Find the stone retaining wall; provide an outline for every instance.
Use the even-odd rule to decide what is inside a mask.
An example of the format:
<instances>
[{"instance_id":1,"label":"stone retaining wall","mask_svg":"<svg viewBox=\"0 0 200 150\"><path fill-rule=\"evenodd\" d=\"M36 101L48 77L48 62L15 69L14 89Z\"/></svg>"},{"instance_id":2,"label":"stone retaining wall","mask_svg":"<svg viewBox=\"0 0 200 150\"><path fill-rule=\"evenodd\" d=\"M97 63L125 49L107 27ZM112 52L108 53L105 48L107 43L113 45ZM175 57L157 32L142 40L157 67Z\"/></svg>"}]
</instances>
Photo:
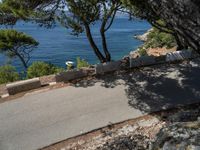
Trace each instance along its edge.
<instances>
[{"instance_id":1,"label":"stone retaining wall","mask_svg":"<svg viewBox=\"0 0 200 150\"><path fill-rule=\"evenodd\" d=\"M132 59L131 57L130 62L130 68L138 67L147 66L151 65L156 64L156 60L155 57L151 56L143 56L138 58Z\"/></svg>"},{"instance_id":2,"label":"stone retaining wall","mask_svg":"<svg viewBox=\"0 0 200 150\"><path fill-rule=\"evenodd\" d=\"M46 76L40 77L40 81L42 86L48 85L52 83L56 82L56 75L48 75L50 76Z\"/></svg>"},{"instance_id":3,"label":"stone retaining wall","mask_svg":"<svg viewBox=\"0 0 200 150\"><path fill-rule=\"evenodd\" d=\"M193 58L198 55L195 53L195 52L187 50L183 50L185 51L179 51L168 53L166 56L166 62L171 62L183 60Z\"/></svg>"},{"instance_id":4,"label":"stone retaining wall","mask_svg":"<svg viewBox=\"0 0 200 150\"><path fill-rule=\"evenodd\" d=\"M88 75L87 72L82 71L84 70L71 70L73 71L68 71L60 73L56 75L56 82L67 82L68 81L77 79L85 77Z\"/></svg>"},{"instance_id":5,"label":"stone retaining wall","mask_svg":"<svg viewBox=\"0 0 200 150\"><path fill-rule=\"evenodd\" d=\"M186 50L182 50L184 51L178 51L169 53L166 55L157 57L153 56L144 56L137 58L130 58L130 68L140 67L145 66L154 65L164 63L169 63L183 60L190 59L194 58L198 56L194 51Z\"/></svg>"},{"instance_id":6,"label":"stone retaining wall","mask_svg":"<svg viewBox=\"0 0 200 150\"><path fill-rule=\"evenodd\" d=\"M41 87L41 83L39 78L35 78L33 79L32 79L21 81L16 82L8 84L6 86L7 89L9 94L12 95L14 95L21 92L28 91L34 89L40 88Z\"/></svg>"},{"instance_id":7,"label":"stone retaining wall","mask_svg":"<svg viewBox=\"0 0 200 150\"><path fill-rule=\"evenodd\" d=\"M96 65L95 69L95 73L98 74L102 74L115 71L120 70L121 64L123 62L119 61L114 61L112 62L101 64Z\"/></svg>"},{"instance_id":8,"label":"stone retaining wall","mask_svg":"<svg viewBox=\"0 0 200 150\"><path fill-rule=\"evenodd\" d=\"M164 63L169 63L192 58L198 57L198 56L195 52L187 50L183 51L178 51L171 53L168 54L164 56L157 57L149 56L145 56L138 58L130 58L130 66L123 68L122 68L123 64L123 60L117 61L115 61L103 64L99 64L97 65L93 68L85 68L78 70L73 70L64 72L54 75L46 76L38 78L27 80L12 83L5 85L0 85L0 96L4 95L8 93L11 95L13 95L21 92L30 90L38 88L45 85L50 85L53 83L62 82L66 82L77 79L93 75L103 74L116 71L122 69L136 68L141 67L147 66Z\"/></svg>"}]
</instances>

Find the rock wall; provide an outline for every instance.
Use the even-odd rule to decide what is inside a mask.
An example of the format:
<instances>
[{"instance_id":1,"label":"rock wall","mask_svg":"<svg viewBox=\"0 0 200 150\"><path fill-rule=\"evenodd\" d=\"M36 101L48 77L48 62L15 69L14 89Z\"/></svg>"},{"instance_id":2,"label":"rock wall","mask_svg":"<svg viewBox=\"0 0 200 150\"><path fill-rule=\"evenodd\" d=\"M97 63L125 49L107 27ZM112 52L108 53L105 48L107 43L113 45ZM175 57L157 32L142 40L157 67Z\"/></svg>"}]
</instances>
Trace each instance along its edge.
<instances>
[{"instance_id":1,"label":"rock wall","mask_svg":"<svg viewBox=\"0 0 200 150\"><path fill-rule=\"evenodd\" d=\"M171 63L190 59L198 57L196 56L198 55L194 52L189 50L184 50L186 51L178 51L162 56L158 57L150 56L145 56L138 58L133 58L130 56L131 57L127 60L129 61L123 60L115 61L108 63L96 65L95 67L91 68L83 68L79 70L72 70L64 72L54 75L46 76L38 78L21 81L16 82L4 85L0 85L0 96L7 94L13 95L22 92L39 88L42 86L55 84L59 82L68 82L72 80L80 79L85 77L97 75L101 75L107 73L113 72L126 69L138 68L148 66L165 63Z\"/></svg>"}]
</instances>

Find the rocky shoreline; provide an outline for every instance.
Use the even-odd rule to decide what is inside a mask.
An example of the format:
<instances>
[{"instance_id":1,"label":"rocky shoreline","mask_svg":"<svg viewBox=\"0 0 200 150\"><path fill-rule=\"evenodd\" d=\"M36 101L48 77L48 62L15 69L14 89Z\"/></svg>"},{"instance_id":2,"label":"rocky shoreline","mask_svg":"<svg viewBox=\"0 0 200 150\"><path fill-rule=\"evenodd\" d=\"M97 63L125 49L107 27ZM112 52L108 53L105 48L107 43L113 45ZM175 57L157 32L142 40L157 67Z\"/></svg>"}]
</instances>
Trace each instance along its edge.
<instances>
[{"instance_id":1,"label":"rocky shoreline","mask_svg":"<svg viewBox=\"0 0 200 150\"><path fill-rule=\"evenodd\" d=\"M134 38L139 40L145 42L147 41L147 37L149 34L153 29L152 28L148 30L148 31L141 35L134 35Z\"/></svg>"},{"instance_id":2,"label":"rocky shoreline","mask_svg":"<svg viewBox=\"0 0 200 150\"><path fill-rule=\"evenodd\" d=\"M158 57L159 56L166 55L168 53L173 52L177 50L177 47L176 46L172 48L161 47L153 48L149 48L147 49L143 46L142 46L140 47L137 49L130 52L129 54L132 58L136 58L141 57L140 51L141 49L141 47L143 48L146 54L146 55L150 56L154 56ZM146 43L148 39L148 35L153 31L153 28L150 29L145 33L141 35L135 35L134 38L135 38L145 43L145 41Z\"/></svg>"}]
</instances>

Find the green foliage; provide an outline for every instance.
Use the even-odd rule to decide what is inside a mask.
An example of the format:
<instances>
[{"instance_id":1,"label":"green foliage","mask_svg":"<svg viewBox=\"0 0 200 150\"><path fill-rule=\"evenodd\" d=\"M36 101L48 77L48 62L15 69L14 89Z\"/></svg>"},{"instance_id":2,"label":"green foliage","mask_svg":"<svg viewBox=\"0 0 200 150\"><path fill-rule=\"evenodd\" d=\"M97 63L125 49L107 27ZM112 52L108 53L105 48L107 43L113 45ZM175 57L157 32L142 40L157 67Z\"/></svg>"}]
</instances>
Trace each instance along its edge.
<instances>
[{"instance_id":1,"label":"green foliage","mask_svg":"<svg viewBox=\"0 0 200 150\"><path fill-rule=\"evenodd\" d=\"M115 18L118 11L122 11L125 9L122 6L121 0L51 0L53 1L47 0L37 0L39 1L33 0L3 0L2 6L12 11L11 15L13 15L20 19L27 21L34 21L39 24L43 26L51 27L56 23L54 22L59 22L63 26L72 30L72 34L77 35L77 36L82 33L85 32L89 41L90 45L98 59L102 62L110 61L111 57L109 51L107 47L107 42L105 33L109 30L113 23ZM102 45L101 46L103 50L101 51L97 45L96 41L93 38L92 34L91 26L95 24L96 22L100 23L99 31L101 32ZM0 16L5 14L1 14L0 10ZM6 14L10 14L7 11ZM0 22L1 25L1 19ZM32 18L30 19L27 18Z\"/></svg>"},{"instance_id":2,"label":"green foliage","mask_svg":"<svg viewBox=\"0 0 200 150\"><path fill-rule=\"evenodd\" d=\"M125 4L126 9L129 10L130 14L131 14L135 17L138 17L142 19L151 20L156 20L160 18L157 15L152 9L149 4L146 0L121 0L123 4L124 6Z\"/></svg>"},{"instance_id":3,"label":"green foliage","mask_svg":"<svg viewBox=\"0 0 200 150\"><path fill-rule=\"evenodd\" d=\"M146 56L147 54L146 48L143 46L141 47L139 47L138 52L140 55L141 56Z\"/></svg>"},{"instance_id":4,"label":"green foliage","mask_svg":"<svg viewBox=\"0 0 200 150\"><path fill-rule=\"evenodd\" d=\"M88 62L83 59L82 59L79 57L77 57L77 68L80 69L83 67L89 67L90 66Z\"/></svg>"},{"instance_id":5,"label":"green foliage","mask_svg":"<svg viewBox=\"0 0 200 150\"><path fill-rule=\"evenodd\" d=\"M15 57L19 58L25 68L27 68L29 60L30 60L30 54L33 50L33 49L37 47L39 43L34 39L30 36L26 35L25 33L16 31L17 30L8 29L6 30L0 30L0 52L4 54L10 58L14 58Z\"/></svg>"},{"instance_id":6,"label":"green foliage","mask_svg":"<svg viewBox=\"0 0 200 150\"><path fill-rule=\"evenodd\" d=\"M60 68L52 64L47 63L43 62L35 62L28 68L27 73L27 78L41 77L42 76L54 74L59 73L64 71L64 69L62 68Z\"/></svg>"},{"instance_id":7,"label":"green foliage","mask_svg":"<svg viewBox=\"0 0 200 150\"><path fill-rule=\"evenodd\" d=\"M163 33L165 32L160 32L158 29L154 28L153 29L147 36L147 40L142 46L138 48L138 54L139 52L140 56L144 56L147 55L147 51L145 50L148 50L150 48L160 48L165 47L169 49L174 47L177 46L176 40L175 40L174 36L170 35L172 34Z\"/></svg>"},{"instance_id":8,"label":"green foliage","mask_svg":"<svg viewBox=\"0 0 200 150\"><path fill-rule=\"evenodd\" d=\"M160 47L160 48L164 47L168 48L172 48L177 45L176 42L175 38L171 34L163 33L165 32L160 32L158 29L154 28L148 35L147 40L146 44L145 42L146 48L155 48Z\"/></svg>"},{"instance_id":9,"label":"green foliage","mask_svg":"<svg viewBox=\"0 0 200 150\"><path fill-rule=\"evenodd\" d=\"M11 9L8 9L10 8L6 6L8 5L2 4L2 1L0 1L0 25L13 25L17 22L18 18L13 14Z\"/></svg>"},{"instance_id":10,"label":"green foliage","mask_svg":"<svg viewBox=\"0 0 200 150\"><path fill-rule=\"evenodd\" d=\"M19 80L19 75L16 71L16 70L13 66L7 65L3 66L0 66L0 84L2 84L12 82Z\"/></svg>"},{"instance_id":11,"label":"green foliage","mask_svg":"<svg viewBox=\"0 0 200 150\"><path fill-rule=\"evenodd\" d=\"M115 13L115 10L118 10L120 8L121 2L120 0L80 0L63 0L65 1L59 0L51 0L53 1L45 0L38 0L36 3L36 0L3 0L0 4L0 9L4 11L0 12L0 16L6 15L13 16L19 20L21 19L27 21L31 18L31 21L34 21L43 25L47 24L52 25L57 21L61 23L64 26L72 29L73 33L77 35L83 32L86 24L91 26L94 22L103 20L107 22L109 27L109 21ZM4 23L0 21L0 25Z\"/></svg>"},{"instance_id":12,"label":"green foliage","mask_svg":"<svg viewBox=\"0 0 200 150\"><path fill-rule=\"evenodd\" d=\"M147 20L155 29L156 30L157 28L157 31L155 31L157 35L153 35L158 37L159 40L160 39L166 41L171 39L171 36L168 34L174 35L175 35L174 31L171 25L169 25L159 14L161 13L157 13L155 8L153 8L151 3L153 3L154 2L143 0L122 0L123 3L131 15L133 15L133 17L138 17L138 18ZM162 41L158 42L161 43ZM160 33L157 32L161 31L160 32ZM161 37L159 38L158 36L159 36ZM168 45L167 42L166 44ZM165 34L166 32L167 34ZM165 38L167 39L164 39Z\"/></svg>"},{"instance_id":13,"label":"green foliage","mask_svg":"<svg viewBox=\"0 0 200 150\"><path fill-rule=\"evenodd\" d=\"M4 52L10 51L7 53L11 52L9 53L14 53L16 49L20 49L17 47L22 47L26 48L25 47L29 48L29 46L37 46L38 44L38 42L34 40L31 36L29 36L22 32L19 32L15 30L9 29L5 29L7 30L0 30L0 49L3 53Z\"/></svg>"}]
</instances>

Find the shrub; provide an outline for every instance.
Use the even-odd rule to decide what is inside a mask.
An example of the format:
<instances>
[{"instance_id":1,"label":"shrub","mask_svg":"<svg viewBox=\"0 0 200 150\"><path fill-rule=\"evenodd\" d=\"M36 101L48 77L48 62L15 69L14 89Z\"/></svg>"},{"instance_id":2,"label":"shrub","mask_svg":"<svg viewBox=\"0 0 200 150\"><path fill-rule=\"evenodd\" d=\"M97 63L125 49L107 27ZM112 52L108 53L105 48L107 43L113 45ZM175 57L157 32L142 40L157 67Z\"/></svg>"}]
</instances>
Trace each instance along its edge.
<instances>
[{"instance_id":1,"label":"shrub","mask_svg":"<svg viewBox=\"0 0 200 150\"><path fill-rule=\"evenodd\" d=\"M147 40L140 48L139 46L138 53L141 55L139 56L143 56L147 55L147 50L150 48L160 48L165 47L169 49L174 47L177 46L176 40L175 40L174 36L170 35L172 34L163 33L165 32L160 32L158 29L154 28L153 29L147 36Z\"/></svg>"},{"instance_id":2,"label":"shrub","mask_svg":"<svg viewBox=\"0 0 200 150\"><path fill-rule=\"evenodd\" d=\"M80 69L83 67L89 67L90 66L88 62L83 59L82 59L79 57L77 57L77 68Z\"/></svg>"},{"instance_id":3,"label":"shrub","mask_svg":"<svg viewBox=\"0 0 200 150\"><path fill-rule=\"evenodd\" d=\"M141 47L139 47L138 52L140 55L141 56L146 56L147 54L146 48L143 46Z\"/></svg>"},{"instance_id":4,"label":"shrub","mask_svg":"<svg viewBox=\"0 0 200 150\"><path fill-rule=\"evenodd\" d=\"M171 48L177 45L176 42L175 37L170 34L166 34L168 33L161 32L157 29L154 28L148 35L147 38L147 42L145 44L146 46L144 47L149 48L153 48L162 47Z\"/></svg>"},{"instance_id":5,"label":"shrub","mask_svg":"<svg viewBox=\"0 0 200 150\"><path fill-rule=\"evenodd\" d=\"M4 65L6 66L0 66L0 84L2 84L12 82L19 80L19 75L16 71L16 70L13 66L9 65Z\"/></svg>"},{"instance_id":6,"label":"shrub","mask_svg":"<svg viewBox=\"0 0 200 150\"><path fill-rule=\"evenodd\" d=\"M68 66L67 64L67 69L68 71L74 69L74 66L69 64Z\"/></svg>"},{"instance_id":7,"label":"shrub","mask_svg":"<svg viewBox=\"0 0 200 150\"><path fill-rule=\"evenodd\" d=\"M27 78L41 77L42 76L54 74L59 73L65 70L62 68L60 68L52 64L43 62L35 62L28 68L27 73Z\"/></svg>"}]
</instances>

